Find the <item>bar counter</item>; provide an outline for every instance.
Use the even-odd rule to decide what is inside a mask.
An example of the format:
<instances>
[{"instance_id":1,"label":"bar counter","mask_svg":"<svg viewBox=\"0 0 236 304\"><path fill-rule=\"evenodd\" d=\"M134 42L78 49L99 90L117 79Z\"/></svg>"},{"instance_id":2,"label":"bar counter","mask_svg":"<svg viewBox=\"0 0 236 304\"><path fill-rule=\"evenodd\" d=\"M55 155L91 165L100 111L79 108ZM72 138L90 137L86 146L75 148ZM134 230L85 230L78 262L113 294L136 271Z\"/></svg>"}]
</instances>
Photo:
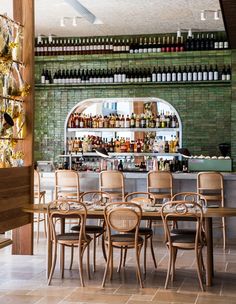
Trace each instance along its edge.
<instances>
[{"instance_id":1,"label":"bar counter","mask_svg":"<svg viewBox=\"0 0 236 304\"><path fill-rule=\"evenodd\" d=\"M173 179L174 193L185 191L191 191L196 192L197 188L197 173L173 173ZM124 172L125 180L125 192L142 191L146 191L147 187L147 173L141 172ZM236 171L231 173L222 173L224 177L225 207L236 207ZM79 172L80 176L80 185L81 191L98 190L99 188L99 172ZM51 194L50 198L53 199L54 183L54 172L40 172L41 180L41 186L42 190L46 190ZM227 218L227 236L229 239L236 238L236 218ZM217 229L216 236L221 236L221 229Z\"/></svg>"}]
</instances>

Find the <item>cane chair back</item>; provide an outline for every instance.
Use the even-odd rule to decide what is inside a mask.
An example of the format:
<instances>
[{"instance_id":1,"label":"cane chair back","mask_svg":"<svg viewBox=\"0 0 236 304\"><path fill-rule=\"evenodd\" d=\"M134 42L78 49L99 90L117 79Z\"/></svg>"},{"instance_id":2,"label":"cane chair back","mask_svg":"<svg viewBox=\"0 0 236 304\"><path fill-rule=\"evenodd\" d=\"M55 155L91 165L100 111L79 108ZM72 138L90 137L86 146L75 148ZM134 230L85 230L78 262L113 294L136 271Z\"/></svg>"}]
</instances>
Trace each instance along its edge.
<instances>
[{"instance_id":1,"label":"cane chair back","mask_svg":"<svg viewBox=\"0 0 236 304\"><path fill-rule=\"evenodd\" d=\"M200 204L203 208L206 207L206 200L204 196L203 195L196 192L179 192L172 196L171 201L177 201L181 200L185 201L185 202L190 204L194 202Z\"/></svg>"},{"instance_id":2,"label":"cane chair back","mask_svg":"<svg viewBox=\"0 0 236 304\"><path fill-rule=\"evenodd\" d=\"M225 207L224 192L224 185L223 176L221 173L217 172L200 172L197 176L197 189L198 193L205 197L207 205L209 207L216 204L221 207ZM214 226L218 228L222 228L223 240L223 247L225 250L226 246L226 220L224 216L221 221L221 223L215 223Z\"/></svg>"},{"instance_id":3,"label":"cane chair back","mask_svg":"<svg viewBox=\"0 0 236 304\"><path fill-rule=\"evenodd\" d=\"M102 286L104 287L108 271L109 265L111 265L111 269L110 278L112 277L113 261L113 247L122 249L135 249L136 254L136 258L137 270L139 282L141 287L143 287L140 268L140 253L143 243L143 239L139 235L139 228L142 215L142 210L140 206L136 204L127 202L123 202L119 203L112 203L106 206L104 210L104 216L106 224L107 229L105 242L107 246L108 250L107 264L104 275Z\"/></svg>"},{"instance_id":4,"label":"cane chair back","mask_svg":"<svg viewBox=\"0 0 236 304\"><path fill-rule=\"evenodd\" d=\"M166 171L150 171L147 176L147 191L155 195L156 200L158 201L162 200L166 198L170 199L173 195L173 178L171 173Z\"/></svg>"},{"instance_id":5,"label":"cane chair back","mask_svg":"<svg viewBox=\"0 0 236 304\"><path fill-rule=\"evenodd\" d=\"M89 191L81 194L79 200L87 206L89 206L94 205L91 207L102 207L111 202L111 198L109 194L103 191ZM104 241L104 222L100 220L97 224L86 224L86 225L85 229L87 234L92 235L93 239L93 270L95 273L96 269L96 239L102 236L102 249L104 258L106 259L106 255ZM72 232L73 231L79 231L80 229L80 225L78 224L76 225L71 227ZM73 258L73 247L72 249L72 255L70 268L72 268Z\"/></svg>"},{"instance_id":6,"label":"cane chair back","mask_svg":"<svg viewBox=\"0 0 236 304\"><path fill-rule=\"evenodd\" d=\"M65 198L73 198L79 200L80 193L80 189L79 176L78 172L71 170L58 170L56 171L55 172L55 199Z\"/></svg>"},{"instance_id":7,"label":"cane chair back","mask_svg":"<svg viewBox=\"0 0 236 304\"><path fill-rule=\"evenodd\" d=\"M104 191L109 193L113 201L114 200L118 200L124 201L125 194L124 183L124 176L122 172L114 170L107 170L109 171L104 171L100 172L99 179L100 187L100 191Z\"/></svg>"},{"instance_id":8,"label":"cane chair back","mask_svg":"<svg viewBox=\"0 0 236 304\"><path fill-rule=\"evenodd\" d=\"M41 187L40 176L39 172L36 170L34 170L34 203L41 204L45 204L45 201L46 191L41 191ZM44 234L46 238L46 223L45 214L43 213L38 213L34 218L34 222L38 223L37 224L37 243L39 240L40 222L43 222L44 226Z\"/></svg>"},{"instance_id":9,"label":"cane chair back","mask_svg":"<svg viewBox=\"0 0 236 304\"><path fill-rule=\"evenodd\" d=\"M144 270L144 274L146 274L146 265L147 259L146 254L147 244L148 238L150 241L150 246L154 267L157 268L157 265L153 247L153 231L152 227L153 221L149 220L150 221L146 221L146 227L143 227L143 226L139 228L139 233L143 238L144 236L144 253L143 258ZM127 194L124 201L128 201L140 205L143 209L148 211L150 207L154 206L155 202L155 197L153 194L146 192L132 192L128 194ZM124 264L125 266L125 262L124 260Z\"/></svg>"},{"instance_id":10,"label":"cane chair back","mask_svg":"<svg viewBox=\"0 0 236 304\"><path fill-rule=\"evenodd\" d=\"M80 275L81 285L84 286L82 260L85 249L89 246L91 239L86 233L85 229L87 214L87 210L86 205L78 201L69 199L71 200L56 200L50 203L47 209L48 225L48 229L49 241L53 244L54 248L54 253L51 270L49 275L48 284L50 284L54 271L56 263L57 253L57 245L61 245L63 250L61 253L62 255L61 261L62 263L61 267L62 271L62 278L64 275L64 246L74 247L78 247L79 253L79 269ZM72 218L70 217L77 218L80 224L80 229L78 233L65 232L63 226L63 230L59 233L57 232L56 227L56 223L55 219L61 219ZM88 250L87 263L87 270L89 275L89 252Z\"/></svg>"},{"instance_id":11,"label":"cane chair back","mask_svg":"<svg viewBox=\"0 0 236 304\"><path fill-rule=\"evenodd\" d=\"M172 201L165 203L162 207L161 211L161 215L164 227L165 235L165 241L166 245L169 250L169 262L165 286L167 288L171 272L172 272L172 280L174 279L175 267L175 262L177 255L177 249L190 250L194 250L196 254L197 266L197 270L199 282L201 289L204 290L202 278L203 263L202 254L202 249L205 243L203 223L203 215L202 206L194 201L190 203L185 201L180 200L178 201ZM181 221L192 221L195 225L195 234L172 234L171 229L171 224L173 220L177 222Z\"/></svg>"}]
</instances>

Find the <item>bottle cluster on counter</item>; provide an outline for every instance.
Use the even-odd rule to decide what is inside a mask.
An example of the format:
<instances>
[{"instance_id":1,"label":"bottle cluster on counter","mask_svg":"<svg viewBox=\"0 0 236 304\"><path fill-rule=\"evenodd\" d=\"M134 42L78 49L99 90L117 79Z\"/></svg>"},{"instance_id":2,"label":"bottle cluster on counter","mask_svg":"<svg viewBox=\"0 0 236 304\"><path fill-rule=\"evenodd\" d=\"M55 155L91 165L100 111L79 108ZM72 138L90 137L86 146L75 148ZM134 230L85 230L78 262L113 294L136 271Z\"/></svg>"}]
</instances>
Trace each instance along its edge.
<instances>
[{"instance_id":1,"label":"bottle cluster on counter","mask_svg":"<svg viewBox=\"0 0 236 304\"><path fill-rule=\"evenodd\" d=\"M110 37L93 37L71 38L53 38L50 40L46 38L36 41L35 48L35 55L40 56L76 55L98 54L127 53L135 54L142 53L178 52L187 51L209 50L228 49L228 42L224 35L213 33L203 33L201 34L195 34L179 37L175 35L155 36L127 37L128 38Z\"/></svg>"},{"instance_id":2,"label":"bottle cluster on counter","mask_svg":"<svg viewBox=\"0 0 236 304\"><path fill-rule=\"evenodd\" d=\"M82 83L86 84L101 83L133 83L144 82L150 83L181 82L206 81L231 80L231 69L230 65L226 66L224 65L222 69L219 69L217 65L204 66L200 65L196 65L192 66L185 66L161 67L161 66L150 68L127 68L105 69L100 70L96 69L60 69L53 73L47 69L43 69L41 75L41 84L78 84Z\"/></svg>"},{"instance_id":3,"label":"bottle cluster on counter","mask_svg":"<svg viewBox=\"0 0 236 304\"><path fill-rule=\"evenodd\" d=\"M98 136L86 136L82 138L76 137L67 138L67 147L70 154L82 153L93 152L99 148L105 148L108 152L113 153L177 153L179 148L179 141L178 136L172 136L170 141L166 140L166 138L161 136L152 141L145 140L141 139L134 140L130 140L130 138L119 137L109 140L103 138Z\"/></svg>"},{"instance_id":4,"label":"bottle cluster on counter","mask_svg":"<svg viewBox=\"0 0 236 304\"><path fill-rule=\"evenodd\" d=\"M179 123L176 115L171 113L162 111L162 112L155 115L139 114L132 113L131 115L111 114L107 116L99 115L87 115L79 113L72 113L68 121L68 128L179 128Z\"/></svg>"}]
</instances>

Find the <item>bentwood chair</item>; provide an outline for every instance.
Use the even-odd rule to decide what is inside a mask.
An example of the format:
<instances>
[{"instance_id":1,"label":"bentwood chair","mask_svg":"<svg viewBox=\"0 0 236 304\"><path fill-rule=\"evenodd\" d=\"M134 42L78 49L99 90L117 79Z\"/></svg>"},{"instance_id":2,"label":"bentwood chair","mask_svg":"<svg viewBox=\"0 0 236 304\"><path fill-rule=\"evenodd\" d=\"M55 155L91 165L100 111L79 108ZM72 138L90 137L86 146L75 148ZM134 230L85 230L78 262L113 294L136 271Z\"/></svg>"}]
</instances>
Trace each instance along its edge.
<instances>
[{"instance_id":1,"label":"bentwood chair","mask_svg":"<svg viewBox=\"0 0 236 304\"><path fill-rule=\"evenodd\" d=\"M140 227L139 229L139 233L143 238L144 236L144 257L143 255L144 261L144 274L146 274L146 253L148 238L150 241L150 245L152 257L154 263L154 267L157 268L157 265L154 252L153 245L153 236L152 221L147 221L147 226L145 227ZM147 192L133 192L128 194L127 194L125 198L125 201L135 203L139 205L143 208L145 209L145 206L153 206L155 202L155 196ZM126 249L125 253L123 266L125 266L126 254L127 250Z\"/></svg>"},{"instance_id":2,"label":"bentwood chair","mask_svg":"<svg viewBox=\"0 0 236 304\"><path fill-rule=\"evenodd\" d=\"M34 203L41 204L45 204L45 199L46 191L41 191L40 176L39 172L36 170L34 170ZM40 222L43 222L44 226L44 233L45 237L47 236L46 229L46 221L45 214L38 213L35 217L33 221L37 223L37 243L39 240Z\"/></svg>"},{"instance_id":3,"label":"bentwood chair","mask_svg":"<svg viewBox=\"0 0 236 304\"><path fill-rule=\"evenodd\" d=\"M111 200L109 193L108 193L101 191L88 191L90 192L85 192L80 196L79 201L83 203L88 207L92 205L97 206L104 206L112 201ZM86 224L85 230L87 234L92 235L93 237L93 270L95 273L96 269L96 239L102 236L102 246L103 254L106 261L106 256L104 244L104 225L94 225ZM71 227L72 232L73 231L80 231L80 225L76 225ZM72 248L72 253L70 269L72 268L73 260L73 246Z\"/></svg>"},{"instance_id":4,"label":"bentwood chair","mask_svg":"<svg viewBox=\"0 0 236 304\"><path fill-rule=\"evenodd\" d=\"M171 275L173 282L175 274L175 264L178 250L194 250L197 263L197 272L200 286L203 292L204 291L203 280L202 281L204 267L203 264L202 250L204 246L205 242L204 238L203 219L203 215L202 206L195 202L188 203L185 201L169 201L162 206L161 213L162 218L165 232L165 243L169 251L169 256L168 269L166 278L165 287L167 289L169 281ZM173 220L177 222L186 221L191 221L195 226L195 233L185 234L187 233L171 234L171 224Z\"/></svg>"},{"instance_id":5,"label":"bentwood chair","mask_svg":"<svg viewBox=\"0 0 236 304\"><path fill-rule=\"evenodd\" d=\"M100 191L104 191L109 193L113 201L124 201L125 196L124 181L124 176L122 172L115 170L106 170L108 171L104 171L100 172L99 177Z\"/></svg>"},{"instance_id":6,"label":"bentwood chair","mask_svg":"<svg viewBox=\"0 0 236 304\"><path fill-rule=\"evenodd\" d=\"M212 204L216 204L221 207L225 207L224 198L224 186L223 177L221 173L217 172L199 172L197 178L197 189L198 193L204 196L206 200L207 204L207 206L211 206ZM222 223L220 224L216 224L215 227L220 228L222 228L223 238L223 247L225 250L226 246L226 220L224 216L222 219Z\"/></svg>"},{"instance_id":7,"label":"bentwood chair","mask_svg":"<svg viewBox=\"0 0 236 304\"><path fill-rule=\"evenodd\" d=\"M110 279L112 279L113 269L113 248L124 249L134 249L137 269L137 274L141 289L143 286L143 282L141 277L140 260L140 255L141 249L143 245L143 240L139 233L139 228L142 215L142 210L140 206L136 204L127 202L120 202L118 203L112 203L106 206L104 212L104 216L106 224L106 232L105 243L108 250L107 261L102 284L102 287L104 287L108 272L110 266ZM120 264L118 268L120 268Z\"/></svg>"},{"instance_id":8,"label":"bentwood chair","mask_svg":"<svg viewBox=\"0 0 236 304\"><path fill-rule=\"evenodd\" d=\"M49 204L47 211L48 221L48 232L49 242L51 242L53 250L52 264L50 272L48 281L48 285L50 285L55 268L56 264L57 256L57 247L60 246L61 247L60 256L60 261L61 277L64 278L64 263L65 247L78 247L78 257L79 273L80 277L81 285L84 286L83 270L83 256L86 249L87 249L87 270L88 276L90 279L89 264L89 245L91 241L90 236L86 234L85 229L87 214L86 205L76 200L69 199L71 200L56 200ZM53 219L62 219L69 218L74 217L78 219L80 223L80 228L79 232L75 233L71 232L64 232L63 230L57 234L55 225L56 221Z\"/></svg>"},{"instance_id":9,"label":"bentwood chair","mask_svg":"<svg viewBox=\"0 0 236 304\"><path fill-rule=\"evenodd\" d=\"M149 171L147 177L147 192L151 193L154 195L157 202L163 202L163 199L170 199L173 195L173 178L171 173L166 171Z\"/></svg>"},{"instance_id":10,"label":"bentwood chair","mask_svg":"<svg viewBox=\"0 0 236 304\"><path fill-rule=\"evenodd\" d=\"M56 170L55 173L55 198L56 200L62 198L73 198L79 200L79 197L81 193L80 190L79 176L78 172L71 170Z\"/></svg>"}]
</instances>

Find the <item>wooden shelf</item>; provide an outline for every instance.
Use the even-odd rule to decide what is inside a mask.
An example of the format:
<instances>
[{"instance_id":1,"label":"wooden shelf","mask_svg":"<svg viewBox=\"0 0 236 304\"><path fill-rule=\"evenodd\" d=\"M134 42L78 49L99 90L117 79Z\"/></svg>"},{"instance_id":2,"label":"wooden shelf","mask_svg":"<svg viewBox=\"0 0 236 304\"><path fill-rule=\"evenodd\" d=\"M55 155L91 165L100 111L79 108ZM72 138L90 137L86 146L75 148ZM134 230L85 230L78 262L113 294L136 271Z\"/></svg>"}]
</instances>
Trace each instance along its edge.
<instances>
[{"instance_id":1,"label":"wooden shelf","mask_svg":"<svg viewBox=\"0 0 236 304\"><path fill-rule=\"evenodd\" d=\"M21 103L23 103L23 100L20 99L7 96L4 96L0 95L0 98L13 101Z\"/></svg>"},{"instance_id":2,"label":"wooden shelf","mask_svg":"<svg viewBox=\"0 0 236 304\"><path fill-rule=\"evenodd\" d=\"M0 140L13 140L22 141L25 139L23 138L11 138L7 137L9 138L4 137L0 137Z\"/></svg>"},{"instance_id":3,"label":"wooden shelf","mask_svg":"<svg viewBox=\"0 0 236 304\"><path fill-rule=\"evenodd\" d=\"M152 152L146 153L129 152L119 153L112 153L108 152L109 155L112 156L152 156L161 157L166 156L170 157L179 156L181 155L178 153L156 153ZM58 157L64 157L79 158L83 156L100 157L96 152L88 152L84 153L70 154L62 155L58 155Z\"/></svg>"},{"instance_id":4,"label":"wooden shelf","mask_svg":"<svg viewBox=\"0 0 236 304\"><path fill-rule=\"evenodd\" d=\"M136 54L126 53L122 53L100 54L78 55L70 55L48 56L35 56L35 62L63 62L64 60L69 61L91 61L122 60L147 60L152 59L185 58L214 57L231 56L231 49L226 49L224 50L217 50L195 51L190 51L178 52L168 53L164 52L156 53L140 53Z\"/></svg>"},{"instance_id":5,"label":"wooden shelf","mask_svg":"<svg viewBox=\"0 0 236 304\"><path fill-rule=\"evenodd\" d=\"M190 87L194 86L198 87L217 86L231 86L231 81L224 81L220 80L218 81L203 81L185 82L181 81L181 82L148 82L126 83L89 83L67 84L37 84L34 86L38 89L47 90L59 88L73 89L92 88L98 87L105 88L129 87L139 87L140 85L144 87L156 87L163 88L168 86L173 87Z\"/></svg>"},{"instance_id":6,"label":"wooden shelf","mask_svg":"<svg viewBox=\"0 0 236 304\"><path fill-rule=\"evenodd\" d=\"M70 132L109 132L161 132L159 131L165 132L169 132L178 131L181 129L177 128L67 128L67 131Z\"/></svg>"}]
</instances>

